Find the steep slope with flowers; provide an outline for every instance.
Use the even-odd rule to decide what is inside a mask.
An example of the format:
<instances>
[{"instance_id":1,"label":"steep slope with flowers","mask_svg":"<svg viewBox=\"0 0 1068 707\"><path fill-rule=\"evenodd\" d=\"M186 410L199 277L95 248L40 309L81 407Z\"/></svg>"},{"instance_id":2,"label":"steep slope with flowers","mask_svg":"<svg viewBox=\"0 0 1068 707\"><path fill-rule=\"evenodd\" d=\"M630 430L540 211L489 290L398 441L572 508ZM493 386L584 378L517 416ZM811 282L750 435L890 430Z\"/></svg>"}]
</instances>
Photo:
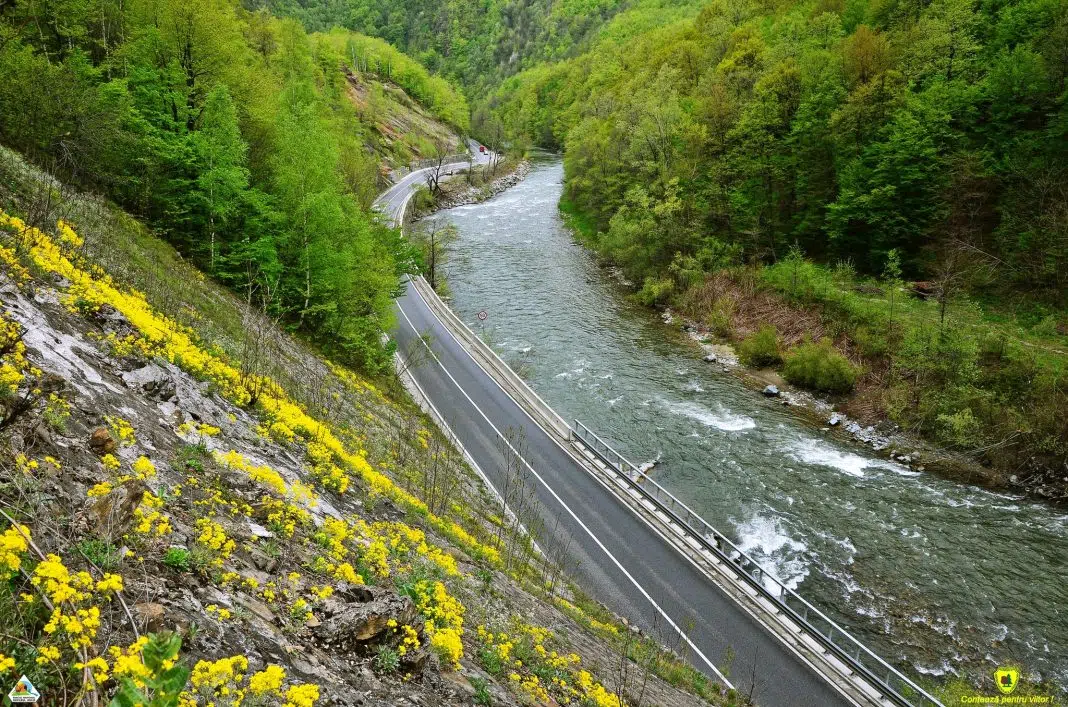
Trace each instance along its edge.
<instances>
[{"instance_id":1,"label":"steep slope with flowers","mask_svg":"<svg viewBox=\"0 0 1068 707\"><path fill-rule=\"evenodd\" d=\"M385 381L378 386L313 354L231 295L212 285L126 215L101 201L70 193L6 151L0 154L0 538L0 679L13 684L22 673L57 704L249 705L376 704L701 704L699 696L729 702L654 641L625 629L582 599L515 529L441 435Z\"/></svg>"}]
</instances>

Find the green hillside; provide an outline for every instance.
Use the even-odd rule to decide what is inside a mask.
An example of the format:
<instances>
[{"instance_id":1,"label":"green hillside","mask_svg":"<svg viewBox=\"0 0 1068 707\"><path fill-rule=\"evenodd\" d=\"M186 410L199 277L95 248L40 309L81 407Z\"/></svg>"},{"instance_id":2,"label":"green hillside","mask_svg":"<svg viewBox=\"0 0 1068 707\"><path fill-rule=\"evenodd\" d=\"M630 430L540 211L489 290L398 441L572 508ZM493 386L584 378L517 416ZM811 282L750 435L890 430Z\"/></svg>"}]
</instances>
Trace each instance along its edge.
<instances>
[{"instance_id":1,"label":"green hillside","mask_svg":"<svg viewBox=\"0 0 1068 707\"><path fill-rule=\"evenodd\" d=\"M372 372L384 371L390 360L378 337L388 327L391 294L410 257L398 235L369 216L369 204L384 186L382 165L402 165L433 152L436 143L455 145L469 118L466 102L451 86L382 41L349 34L309 35L298 23L214 0L187 2L84 3L75 5L25 4L0 9L0 140L69 182L101 191L150 224L184 256L292 328L300 329L332 354ZM403 140L381 131L390 121L403 129ZM371 97L362 110L351 94L362 91Z\"/></svg>"},{"instance_id":2,"label":"green hillside","mask_svg":"<svg viewBox=\"0 0 1068 707\"><path fill-rule=\"evenodd\" d=\"M1063 416L1068 322L1068 219L1068 5L1042 0L991 2L939 0L930 4L903 2L706 3L698 15L619 40L606 34L589 52L567 61L542 64L507 80L483 102L482 122L491 114L516 138L565 150L566 205L591 246L621 265L647 303L674 303L727 339L742 340L758 327L744 315L754 287L777 297L781 308L815 311L820 327L799 328L797 316L782 316L785 347L827 335L854 364L844 389L860 388L848 409L866 420L886 415L940 444L975 453L1002 473L1049 479L1068 454ZM841 392L842 386L800 369L831 365L830 348L783 370L788 378L805 387Z\"/></svg>"}]
</instances>

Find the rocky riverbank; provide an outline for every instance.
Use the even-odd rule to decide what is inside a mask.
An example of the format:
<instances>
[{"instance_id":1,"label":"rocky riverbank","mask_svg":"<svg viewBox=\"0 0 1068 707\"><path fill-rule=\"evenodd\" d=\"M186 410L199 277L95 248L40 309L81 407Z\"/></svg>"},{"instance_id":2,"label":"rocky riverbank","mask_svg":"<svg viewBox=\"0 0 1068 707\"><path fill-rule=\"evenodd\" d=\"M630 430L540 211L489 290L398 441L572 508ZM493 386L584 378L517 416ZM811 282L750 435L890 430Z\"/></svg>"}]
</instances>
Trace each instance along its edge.
<instances>
[{"instance_id":1,"label":"rocky riverbank","mask_svg":"<svg viewBox=\"0 0 1068 707\"><path fill-rule=\"evenodd\" d=\"M497 168L504 172L483 185L471 185L461 178L457 178L444 186L441 194L436 201L434 208L440 210L466 205L480 203L514 186L523 180L530 173L530 162L524 159L514 164L513 168L509 170L509 163L505 162Z\"/></svg>"},{"instance_id":2,"label":"rocky riverbank","mask_svg":"<svg viewBox=\"0 0 1068 707\"><path fill-rule=\"evenodd\" d=\"M1055 502L1060 498L1060 489L1054 484L1030 483L1015 477L1006 478L994 470L982 466L967 457L939 448L901 430L899 425L885 419L866 424L838 410L836 402L790 386L775 371L749 368L741 364L733 347L720 341L704 327L666 307L660 314L664 323L680 329L700 348L703 360L711 366L717 366L722 373L733 376L771 400L790 408L825 433L863 445L892 461L919 472L928 471L949 478L990 488L1003 488L1022 492Z\"/></svg>"}]
</instances>

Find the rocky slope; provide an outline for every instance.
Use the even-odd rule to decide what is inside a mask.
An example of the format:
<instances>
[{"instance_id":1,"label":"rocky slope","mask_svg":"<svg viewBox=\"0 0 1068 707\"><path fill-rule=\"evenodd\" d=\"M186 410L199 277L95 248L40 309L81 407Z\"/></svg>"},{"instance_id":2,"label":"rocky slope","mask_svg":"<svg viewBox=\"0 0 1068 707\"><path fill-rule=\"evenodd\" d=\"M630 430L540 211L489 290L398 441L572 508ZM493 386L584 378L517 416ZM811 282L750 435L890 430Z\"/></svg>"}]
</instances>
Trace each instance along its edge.
<instances>
[{"instance_id":1,"label":"rocky slope","mask_svg":"<svg viewBox=\"0 0 1068 707\"><path fill-rule=\"evenodd\" d=\"M0 673L13 679L24 672L56 704L100 703L120 692L132 704L436 705L441 704L621 704L702 704L691 692L729 702L654 640L636 634L586 601L534 552L439 432L388 381L381 387L322 359L186 265L132 220L99 200L70 192L6 152L0 154L0 394L0 569L9 579L0 590Z\"/></svg>"}]
</instances>

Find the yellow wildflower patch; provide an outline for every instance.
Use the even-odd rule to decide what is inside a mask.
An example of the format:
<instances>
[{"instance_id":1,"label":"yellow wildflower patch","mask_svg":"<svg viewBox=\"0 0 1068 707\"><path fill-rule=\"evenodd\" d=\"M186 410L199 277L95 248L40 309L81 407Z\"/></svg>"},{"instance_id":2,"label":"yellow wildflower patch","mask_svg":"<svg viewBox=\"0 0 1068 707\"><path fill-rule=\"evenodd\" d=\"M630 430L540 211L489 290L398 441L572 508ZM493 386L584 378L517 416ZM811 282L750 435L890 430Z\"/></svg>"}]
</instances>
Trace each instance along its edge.
<instances>
[{"instance_id":1,"label":"yellow wildflower patch","mask_svg":"<svg viewBox=\"0 0 1068 707\"><path fill-rule=\"evenodd\" d=\"M21 555L27 551L28 547L27 541L30 537L30 531L28 527L21 525L10 527L0 535L0 571L11 572L17 572L21 566Z\"/></svg>"}]
</instances>

